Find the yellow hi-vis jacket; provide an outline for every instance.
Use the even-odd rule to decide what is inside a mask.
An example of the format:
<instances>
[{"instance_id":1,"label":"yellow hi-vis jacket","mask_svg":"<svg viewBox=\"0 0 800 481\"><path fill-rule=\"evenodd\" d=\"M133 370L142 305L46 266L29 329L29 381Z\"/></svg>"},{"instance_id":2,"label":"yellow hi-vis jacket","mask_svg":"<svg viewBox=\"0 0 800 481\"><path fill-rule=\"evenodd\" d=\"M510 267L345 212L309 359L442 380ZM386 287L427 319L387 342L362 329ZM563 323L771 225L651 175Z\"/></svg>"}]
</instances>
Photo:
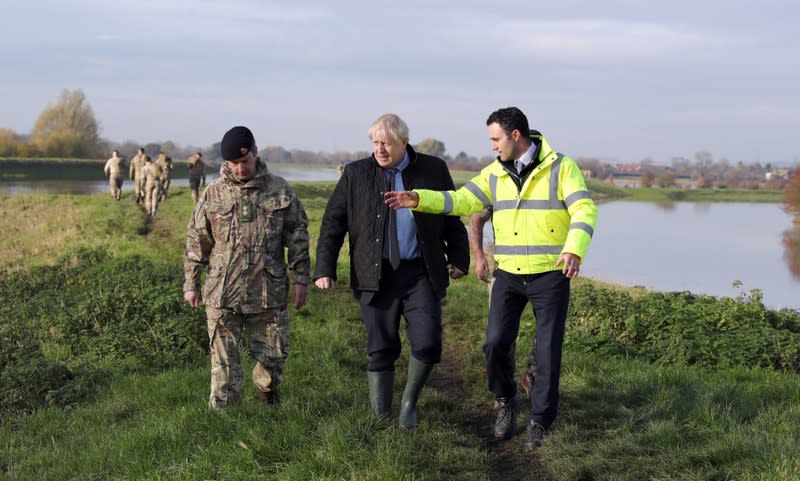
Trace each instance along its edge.
<instances>
[{"instance_id":1,"label":"yellow hi-vis jacket","mask_svg":"<svg viewBox=\"0 0 800 481\"><path fill-rule=\"evenodd\" d=\"M544 137L533 131L530 138L538 147L538 158L541 162L532 170L519 190L510 174L498 160L491 163L459 190L445 192L426 190L414 190L419 196L419 204L414 210L420 212L466 216L492 205L493 211L492 221L495 241L494 256L499 268L512 274L532 274L561 269L555 265L561 253L572 253L584 260L596 225L597 209L587 189L580 168L572 159L552 150Z\"/></svg>"}]
</instances>

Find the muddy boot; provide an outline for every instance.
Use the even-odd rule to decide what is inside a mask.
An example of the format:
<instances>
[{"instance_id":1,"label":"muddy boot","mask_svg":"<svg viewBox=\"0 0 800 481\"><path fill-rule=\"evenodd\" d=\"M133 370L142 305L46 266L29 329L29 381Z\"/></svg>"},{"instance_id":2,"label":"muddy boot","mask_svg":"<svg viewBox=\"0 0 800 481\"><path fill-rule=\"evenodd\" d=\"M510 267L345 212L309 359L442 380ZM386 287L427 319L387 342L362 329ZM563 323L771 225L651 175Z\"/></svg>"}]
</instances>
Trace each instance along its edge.
<instances>
[{"instance_id":1,"label":"muddy boot","mask_svg":"<svg viewBox=\"0 0 800 481\"><path fill-rule=\"evenodd\" d=\"M391 414L393 387L394 371L380 371L378 372L368 371L368 380L370 404L375 417L383 419L388 418Z\"/></svg>"},{"instance_id":2,"label":"muddy boot","mask_svg":"<svg viewBox=\"0 0 800 481\"><path fill-rule=\"evenodd\" d=\"M435 364L426 364L410 356L409 360L407 382L402 399L399 417L399 425L400 429L414 429L417 425L417 403L422 389Z\"/></svg>"}]
</instances>

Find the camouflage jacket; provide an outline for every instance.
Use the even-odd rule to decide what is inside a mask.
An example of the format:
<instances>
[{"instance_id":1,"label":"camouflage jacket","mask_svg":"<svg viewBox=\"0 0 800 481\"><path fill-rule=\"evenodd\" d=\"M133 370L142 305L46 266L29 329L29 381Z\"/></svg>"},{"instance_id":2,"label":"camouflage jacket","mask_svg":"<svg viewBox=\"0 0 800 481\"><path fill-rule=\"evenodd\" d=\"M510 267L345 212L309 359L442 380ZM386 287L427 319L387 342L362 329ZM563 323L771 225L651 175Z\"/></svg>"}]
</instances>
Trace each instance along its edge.
<instances>
[{"instance_id":1,"label":"camouflage jacket","mask_svg":"<svg viewBox=\"0 0 800 481\"><path fill-rule=\"evenodd\" d=\"M145 163L141 173L145 180L145 185L152 186L158 183L161 178L163 174L163 170L161 166L155 163L151 162L149 163Z\"/></svg>"},{"instance_id":2,"label":"camouflage jacket","mask_svg":"<svg viewBox=\"0 0 800 481\"><path fill-rule=\"evenodd\" d=\"M170 172L173 166L172 158L162 153L153 163L161 167L161 178L166 179L170 178Z\"/></svg>"},{"instance_id":3,"label":"camouflage jacket","mask_svg":"<svg viewBox=\"0 0 800 481\"><path fill-rule=\"evenodd\" d=\"M131 159L129 175L130 180L134 180L143 174L144 163L144 154L137 154Z\"/></svg>"},{"instance_id":4,"label":"camouflage jacket","mask_svg":"<svg viewBox=\"0 0 800 481\"><path fill-rule=\"evenodd\" d=\"M295 283L306 285L310 282L310 267L308 219L301 203L283 178L269 174L265 165L257 159L257 175L246 182L239 181L225 163L220 170L221 176L209 185L195 208L189 221L184 260L184 291L199 291L201 274L207 266L208 272L203 291L206 306L231 308L245 313L256 312L274 308L283 308L287 305L289 283L287 268L294 271Z\"/></svg>"},{"instance_id":5,"label":"camouflage jacket","mask_svg":"<svg viewBox=\"0 0 800 481\"><path fill-rule=\"evenodd\" d=\"M104 167L104 172L106 176L118 177L124 175L123 172L126 167L125 163L125 159L121 157L110 157L107 161Z\"/></svg>"}]
</instances>

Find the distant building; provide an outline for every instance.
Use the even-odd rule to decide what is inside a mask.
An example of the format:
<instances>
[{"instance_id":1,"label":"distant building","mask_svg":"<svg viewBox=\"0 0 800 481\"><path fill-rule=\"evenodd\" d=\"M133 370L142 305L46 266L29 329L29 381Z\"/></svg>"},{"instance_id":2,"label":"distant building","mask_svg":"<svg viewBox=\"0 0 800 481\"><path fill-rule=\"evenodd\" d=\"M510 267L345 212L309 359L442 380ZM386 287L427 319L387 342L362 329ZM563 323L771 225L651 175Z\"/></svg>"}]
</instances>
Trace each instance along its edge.
<instances>
[{"instance_id":1,"label":"distant building","mask_svg":"<svg viewBox=\"0 0 800 481\"><path fill-rule=\"evenodd\" d=\"M790 169L786 168L775 168L770 171L765 173L765 180L769 181L770 180L784 180L789 178Z\"/></svg>"},{"instance_id":2,"label":"distant building","mask_svg":"<svg viewBox=\"0 0 800 481\"><path fill-rule=\"evenodd\" d=\"M631 176L640 175L642 166L638 163L617 163L613 165L614 174L623 176L627 175Z\"/></svg>"}]
</instances>

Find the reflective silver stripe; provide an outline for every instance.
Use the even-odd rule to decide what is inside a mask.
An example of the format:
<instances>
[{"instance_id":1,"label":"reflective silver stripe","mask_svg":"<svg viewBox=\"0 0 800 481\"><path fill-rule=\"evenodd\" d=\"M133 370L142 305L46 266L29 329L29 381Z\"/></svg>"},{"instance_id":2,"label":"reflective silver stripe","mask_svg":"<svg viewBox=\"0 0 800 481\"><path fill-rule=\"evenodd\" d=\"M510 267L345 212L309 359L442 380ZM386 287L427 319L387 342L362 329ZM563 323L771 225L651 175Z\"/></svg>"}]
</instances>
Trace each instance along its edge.
<instances>
[{"instance_id":1,"label":"reflective silver stripe","mask_svg":"<svg viewBox=\"0 0 800 481\"><path fill-rule=\"evenodd\" d=\"M549 254L559 255L563 249L563 245L537 245L519 246L495 245L494 254L507 255L526 255Z\"/></svg>"},{"instance_id":2,"label":"reflective silver stripe","mask_svg":"<svg viewBox=\"0 0 800 481\"><path fill-rule=\"evenodd\" d=\"M491 205L490 201L483 192L477 185L470 181L464 186L474 195L475 195L482 204L484 208Z\"/></svg>"},{"instance_id":3,"label":"reflective silver stripe","mask_svg":"<svg viewBox=\"0 0 800 481\"><path fill-rule=\"evenodd\" d=\"M582 199L591 199L591 194L587 191L576 191L568 196L564 201L566 206L571 206L575 202Z\"/></svg>"},{"instance_id":4,"label":"reflective silver stripe","mask_svg":"<svg viewBox=\"0 0 800 481\"><path fill-rule=\"evenodd\" d=\"M563 154L558 153L556 159L551 167L550 184L550 195L549 199L552 201L558 201L558 190L560 170L561 162L563 158Z\"/></svg>"},{"instance_id":5,"label":"reflective silver stripe","mask_svg":"<svg viewBox=\"0 0 800 481\"><path fill-rule=\"evenodd\" d=\"M492 202L494 206L498 203L497 196L497 186L498 178L495 174L490 174L489 179L489 183L490 193L492 197Z\"/></svg>"},{"instance_id":6,"label":"reflective silver stripe","mask_svg":"<svg viewBox=\"0 0 800 481\"><path fill-rule=\"evenodd\" d=\"M584 231L590 235L590 237L593 237L593 229L589 224L582 222L575 222L570 224L570 229L579 229Z\"/></svg>"},{"instance_id":7,"label":"reflective silver stripe","mask_svg":"<svg viewBox=\"0 0 800 481\"><path fill-rule=\"evenodd\" d=\"M517 204L515 200L510 200L506 201L495 201L493 205L493 211L498 212L504 210L511 210L515 209Z\"/></svg>"},{"instance_id":8,"label":"reflective silver stripe","mask_svg":"<svg viewBox=\"0 0 800 481\"><path fill-rule=\"evenodd\" d=\"M565 208L564 204L560 201L542 200L526 200L520 201L518 205L516 201L498 201L494 203L494 212L511 209L528 210L564 210Z\"/></svg>"},{"instance_id":9,"label":"reflective silver stripe","mask_svg":"<svg viewBox=\"0 0 800 481\"><path fill-rule=\"evenodd\" d=\"M523 209L542 210L564 210L565 207L562 201L552 200L524 200L520 202L518 207L521 211Z\"/></svg>"},{"instance_id":10,"label":"reflective silver stripe","mask_svg":"<svg viewBox=\"0 0 800 481\"><path fill-rule=\"evenodd\" d=\"M452 198L452 194L448 191L444 191L446 192L443 192L444 198L444 204L443 211L441 211L445 214L448 214L452 212L454 203Z\"/></svg>"}]
</instances>

